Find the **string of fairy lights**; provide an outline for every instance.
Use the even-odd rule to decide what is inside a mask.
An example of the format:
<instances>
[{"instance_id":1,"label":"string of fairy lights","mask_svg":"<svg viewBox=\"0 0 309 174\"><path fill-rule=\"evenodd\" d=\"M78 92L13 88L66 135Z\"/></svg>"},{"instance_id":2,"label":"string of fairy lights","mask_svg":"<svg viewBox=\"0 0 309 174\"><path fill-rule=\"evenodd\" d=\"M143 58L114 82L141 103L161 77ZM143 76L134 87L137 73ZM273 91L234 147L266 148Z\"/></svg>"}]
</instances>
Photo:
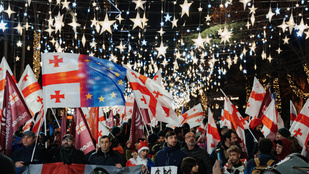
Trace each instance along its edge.
<instances>
[{"instance_id":1,"label":"string of fairy lights","mask_svg":"<svg viewBox=\"0 0 309 174\"><path fill-rule=\"evenodd\" d=\"M116 2L92 0L85 2L63 0L33 1L29 0L13 2L0 0L0 34L4 34L12 29L17 38L15 42L18 47L26 43L21 36L30 34L33 39L33 69L38 79L40 72L40 52L67 52L88 54L110 60L119 64L124 64L141 73L152 78L157 71L161 68L163 79L162 85L174 96L174 109L180 108L187 104L191 99L200 97L202 102L206 103L208 93L217 92L222 88L227 72L234 66L238 66L239 70L248 80L252 78L252 74L258 73L258 69L266 63L271 64L279 59L284 52L284 47L292 42L295 36L304 40L309 38L309 26L305 23L308 11L308 2L303 0L283 4L278 1L272 1L267 3L244 0L239 1L244 6L237 10L238 2L226 1L222 0L219 4L209 1L197 1L183 0L152 2L153 1L134 0L125 2L117 1ZM292 78L288 77L291 88L298 97L308 97L305 93L294 85ZM274 90L280 90L278 79L273 78ZM39 11L32 10L32 6L47 6L44 10ZM129 87L124 91L127 98L132 92ZM232 17L240 12L242 17L236 20ZM198 16L197 20L190 21L192 15ZM194 6L198 6L196 12L189 9ZM263 3L268 7L262 9L259 3ZM160 14L158 19L152 18L154 14ZM304 66L305 71L309 77L308 69ZM248 94L250 85L245 87ZM254 60L253 66L247 62ZM20 58L21 51L15 54ZM280 92L277 92L277 99L280 98ZM158 22L153 24L153 20ZM16 63L20 60L16 58Z\"/></svg>"}]
</instances>

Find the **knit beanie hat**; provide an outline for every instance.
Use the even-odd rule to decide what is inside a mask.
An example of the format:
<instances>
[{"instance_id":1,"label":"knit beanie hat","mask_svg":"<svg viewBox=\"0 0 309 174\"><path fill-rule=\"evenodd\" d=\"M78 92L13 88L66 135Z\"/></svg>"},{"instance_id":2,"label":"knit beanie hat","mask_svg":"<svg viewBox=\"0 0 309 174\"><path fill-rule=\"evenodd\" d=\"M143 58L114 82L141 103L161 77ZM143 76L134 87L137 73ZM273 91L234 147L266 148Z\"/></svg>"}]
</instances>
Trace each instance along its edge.
<instances>
[{"instance_id":1,"label":"knit beanie hat","mask_svg":"<svg viewBox=\"0 0 309 174\"><path fill-rule=\"evenodd\" d=\"M143 150L145 149L149 151L149 147L148 144L146 140L142 141L141 140L138 148L138 153L139 153Z\"/></svg>"},{"instance_id":2,"label":"knit beanie hat","mask_svg":"<svg viewBox=\"0 0 309 174\"><path fill-rule=\"evenodd\" d=\"M263 125L262 121L260 120L262 119L256 118L254 120L253 118L250 122L250 124L249 124L251 129L253 130L259 125Z\"/></svg>"},{"instance_id":3,"label":"knit beanie hat","mask_svg":"<svg viewBox=\"0 0 309 174\"><path fill-rule=\"evenodd\" d=\"M279 134L286 138L290 136L291 135L290 131L286 128L280 128L278 131Z\"/></svg>"}]
</instances>

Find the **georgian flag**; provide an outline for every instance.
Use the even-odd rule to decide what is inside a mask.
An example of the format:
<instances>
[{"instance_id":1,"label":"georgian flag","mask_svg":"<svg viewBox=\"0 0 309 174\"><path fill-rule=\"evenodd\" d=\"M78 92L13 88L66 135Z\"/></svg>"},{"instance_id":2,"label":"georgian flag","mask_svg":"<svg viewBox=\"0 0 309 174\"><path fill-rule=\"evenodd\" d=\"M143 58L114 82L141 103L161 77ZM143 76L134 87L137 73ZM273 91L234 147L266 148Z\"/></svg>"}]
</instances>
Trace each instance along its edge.
<instances>
[{"instance_id":1,"label":"georgian flag","mask_svg":"<svg viewBox=\"0 0 309 174\"><path fill-rule=\"evenodd\" d=\"M179 121L180 125L185 124L183 123L188 123L190 126L190 128L193 128L201 125L203 119L205 118L204 115L203 109L201 104L200 103L198 104L183 114L179 117Z\"/></svg>"},{"instance_id":2,"label":"georgian flag","mask_svg":"<svg viewBox=\"0 0 309 174\"><path fill-rule=\"evenodd\" d=\"M169 93L161 86L153 80L134 71L128 68L127 69L127 76L130 86L131 87L136 101L139 108L144 109L148 109L149 114L151 118L152 122L154 117L157 121L161 121L167 123L172 126L179 126L178 118L175 112L172 108L171 104L173 103L173 99L171 94Z\"/></svg>"},{"instance_id":3,"label":"georgian flag","mask_svg":"<svg viewBox=\"0 0 309 174\"><path fill-rule=\"evenodd\" d=\"M282 119L275 106L275 101L273 98L271 102L268 106L264 114L261 118L262 122L263 122L263 126L262 130L261 130L265 137L266 137L274 141L276 137L277 130L284 127L284 124Z\"/></svg>"},{"instance_id":4,"label":"georgian flag","mask_svg":"<svg viewBox=\"0 0 309 174\"><path fill-rule=\"evenodd\" d=\"M35 113L39 112L41 108L43 105L43 92L41 87L36 78L34 73L29 65L27 65L25 70L22 75L18 83L18 86L21 91L28 106L31 112L31 113L33 117Z\"/></svg>"},{"instance_id":5,"label":"georgian flag","mask_svg":"<svg viewBox=\"0 0 309 174\"><path fill-rule=\"evenodd\" d=\"M126 99L125 108L125 115L123 119L123 122L127 122L128 120L128 119L132 118L133 108L134 102L134 98L133 93Z\"/></svg>"},{"instance_id":6,"label":"georgian flag","mask_svg":"<svg viewBox=\"0 0 309 174\"><path fill-rule=\"evenodd\" d=\"M299 145L303 146L301 147L306 147L308 140L309 136L309 100L308 98L305 104L300 112L294 121L290 129L291 135L292 136L294 136L298 141Z\"/></svg>"},{"instance_id":7,"label":"georgian flag","mask_svg":"<svg viewBox=\"0 0 309 174\"><path fill-rule=\"evenodd\" d=\"M162 86L162 74L161 69L159 69L153 78L153 80L161 86Z\"/></svg>"},{"instance_id":8,"label":"georgian flag","mask_svg":"<svg viewBox=\"0 0 309 174\"><path fill-rule=\"evenodd\" d=\"M260 108L262 104L263 99L266 93L266 91L265 90L256 77L254 77L254 80L252 90L249 98L247 103L247 107L245 113L252 117L253 118L257 118L259 114Z\"/></svg>"},{"instance_id":9,"label":"georgian flag","mask_svg":"<svg viewBox=\"0 0 309 174\"><path fill-rule=\"evenodd\" d=\"M207 136L207 150L208 154L211 154L212 152L220 141L221 141L220 135L217 128L215 121L213 117L213 115L210 108L208 106L208 120L207 129L207 133L206 138Z\"/></svg>"},{"instance_id":10,"label":"georgian flag","mask_svg":"<svg viewBox=\"0 0 309 174\"><path fill-rule=\"evenodd\" d=\"M291 127L293 123L296 118L297 114L296 108L295 107L292 101L290 99L290 125Z\"/></svg>"}]
</instances>

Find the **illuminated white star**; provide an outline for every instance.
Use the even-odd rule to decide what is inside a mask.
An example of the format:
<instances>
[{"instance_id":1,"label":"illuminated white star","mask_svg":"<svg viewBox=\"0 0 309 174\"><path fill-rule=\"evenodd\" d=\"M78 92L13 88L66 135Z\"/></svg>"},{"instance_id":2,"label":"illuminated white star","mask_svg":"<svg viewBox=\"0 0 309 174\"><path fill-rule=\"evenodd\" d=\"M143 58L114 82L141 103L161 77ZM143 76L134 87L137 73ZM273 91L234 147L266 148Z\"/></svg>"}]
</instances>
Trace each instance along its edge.
<instances>
[{"instance_id":1,"label":"illuminated white star","mask_svg":"<svg viewBox=\"0 0 309 174\"><path fill-rule=\"evenodd\" d=\"M9 18L11 17L11 14L16 13L15 11L11 10L10 5L9 5L7 10L5 10L3 11L7 13Z\"/></svg>"},{"instance_id":2,"label":"illuminated white star","mask_svg":"<svg viewBox=\"0 0 309 174\"><path fill-rule=\"evenodd\" d=\"M51 15L50 14L48 21L49 26L53 26L54 19L53 19Z\"/></svg>"},{"instance_id":3,"label":"illuminated white star","mask_svg":"<svg viewBox=\"0 0 309 174\"><path fill-rule=\"evenodd\" d=\"M111 53L110 58L109 60L115 63L117 63L118 59L113 53L112 55Z\"/></svg>"},{"instance_id":4,"label":"illuminated white star","mask_svg":"<svg viewBox=\"0 0 309 174\"><path fill-rule=\"evenodd\" d=\"M247 29L249 29L251 25L249 21L248 20L246 25Z\"/></svg>"},{"instance_id":5,"label":"illuminated white star","mask_svg":"<svg viewBox=\"0 0 309 174\"><path fill-rule=\"evenodd\" d=\"M277 50L276 50L279 55L282 51L280 47L279 46Z\"/></svg>"},{"instance_id":6,"label":"illuminated white star","mask_svg":"<svg viewBox=\"0 0 309 174\"><path fill-rule=\"evenodd\" d=\"M83 33L82 39L82 43L83 47L85 47L86 41L85 33L84 35Z\"/></svg>"},{"instance_id":7,"label":"illuminated white star","mask_svg":"<svg viewBox=\"0 0 309 174\"><path fill-rule=\"evenodd\" d=\"M230 37L231 39L232 33L232 32L228 30L226 26L225 26L223 31L222 31L220 35L221 39L221 42L220 43L224 42L222 43L226 44L224 43L229 42Z\"/></svg>"},{"instance_id":8,"label":"illuminated white star","mask_svg":"<svg viewBox=\"0 0 309 174\"><path fill-rule=\"evenodd\" d=\"M0 23L0 28L3 32L7 29L6 25L8 24L6 23L4 23L2 19Z\"/></svg>"},{"instance_id":9,"label":"illuminated white star","mask_svg":"<svg viewBox=\"0 0 309 174\"><path fill-rule=\"evenodd\" d=\"M66 8L69 9L69 5L71 3L66 0L65 1L60 3L62 3L62 9Z\"/></svg>"},{"instance_id":10,"label":"illuminated white star","mask_svg":"<svg viewBox=\"0 0 309 174\"><path fill-rule=\"evenodd\" d=\"M285 32L287 27L288 27L288 26L285 21L285 20L284 18L282 24L277 27L282 28L282 31Z\"/></svg>"},{"instance_id":11,"label":"illuminated white star","mask_svg":"<svg viewBox=\"0 0 309 174\"><path fill-rule=\"evenodd\" d=\"M51 36L51 33L55 31L50 25L49 25L48 29L43 30L49 33L49 36Z\"/></svg>"},{"instance_id":12,"label":"illuminated white star","mask_svg":"<svg viewBox=\"0 0 309 174\"><path fill-rule=\"evenodd\" d=\"M307 24L305 25L304 26L304 21L302 17L300 24L295 27L295 28L299 30L300 34L299 32L300 36L302 36L304 31L305 30L309 28Z\"/></svg>"},{"instance_id":13,"label":"illuminated white star","mask_svg":"<svg viewBox=\"0 0 309 174\"><path fill-rule=\"evenodd\" d=\"M134 30L137 26L141 28L142 29L143 28L142 21L140 17L139 11L138 13L137 11L136 18L130 18L130 19L134 24L132 30Z\"/></svg>"},{"instance_id":14,"label":"illuminated white star","mask_svg":"<svg viewBox=\"0 0 309 174\"><path fill-rule=\"evenodd\" d=\"M272 58L270 54L267 59L268 59L269 63L271 62L273 58Z\"/></svg>"},{"instance_id":15,"label":"illuminated white star","mask_svg":"<svg viewBox=\"0 0 309 174\"><path fill-rule=\"evenodd\" d=\"M56 42L54 38L51 38L53 39L49 41L54 45L55 45Z\"/></svg>"},{"instance_id":16,"label":"illuminated white star","mask_svg":"<svg viewBox=\"0 0 309 174\"><path fill-rule=\"evenodd\" d=\"M253 42L250 48L251 51L254 52L255 52L256 47L256 43L254 42Z\"/></svg>"},{"instance_id":17,"label":"illuminated white star","mask_svg":"<svg viewBox=\"0 0 309 174\"><path fill-rule=\"evenodd\" d=\"M123 21L121 20L124 20L124 17L123 19L120 13L119 15L116 19L118 20L119 24Z\"/></svg>"},{"instance_id":18,"label":"illuminated white star","mask_svg":"<svg viewBox=\"0 0 309 174\"><path fill-rule=\"evenodd\" d=\"M188 3L187 0L184 0L184 3L181 5L180 5L182 9L181 18L184 14L188 14L186 15L189 16L189 11L190 7L192 4L193 3Z\"/></svg>"},{"instance_id":19,"label":"illuminated white star","mask_svg":"<svg viewBox=\"0 0 309 174\"><path fill-rule=\"evenodd\" d=\"M255 15L252 13L250 20L251 21L251 25L254 26L255 20Z\"/></svg>"},{"instance_id":20,"label":"illuminated white star","mask_svg":"<svg viewBox=\"0 0 309 174\"><path fill-rule=\"evenodd\" d=\"M213 38L209 38L208 35L207 35L205 39L205 42L209 44L210 44L210 42L212 39Z\"/></svg>"},{"instance_id":21,"label":"illuminated white star","mask_svg":"<svg viewBox=\"0 0 309 174\"><path fill-rule=\"evenodd\" d=\"M73 30L75 31L73 32L76 32L76 28L82 25L78 23L77 23L76 19L73 15L72 20L72 22L68 24L68 25L72 26Z\"/></svg>"},{"instance_id":22,"label":"illuminated white star","mask_svg":"<svg viewBox=\"0 0 309 174\"><path fill-rule=\"evenodd\" d=\"M177 20L174 15L172 22L171 20L172 26L172 28L177 27L178 18Z\"/></svg>"},{"instance_id":23,"label":"illuminated white star","mask_svg":"<svg viewBox=\"0 0 309 174\"><path fill-rule=\"evenodd\" d=\"M199 47L203 49L204 49L204 45L205 39L202 39L201 35L199 32L198 37L197 39L192 39L192 41L193 41L195 46L197 47L195 48L199 48Z\"/></svg>"},{"instance_id":24,"label":"illuminated white star","mask_svg":"<svg viewBox=\"0 0 309 174\"><path fill-rule=\"evenodd\" d=\"M16 47L21 47L22 46L22 42L19 40L16 45L18 46Z\"/></svg>"},{"instance_id":25,"label":"illuminated white star","mask_svg":"<svg viewBox=\"0 0 309 174\"><path fill-rule=\"evenodd\" d=\"M102 27L101 30L100 34L101 34L105 31L107 31L112 34L111 28L111 24L112 26L114 22L117 22L114 20L110 20L109 21L108 16L106 13L104 21L100 21L98 22L101 26Z\"/></svg>"},{"instance_id":26,"label":"illuminated white star","mask_svg":"<svg viewBox=\"0 0 309 174\"><path fill-rule=\"evenodd\" d=\"M20 22L17 23L19 24L15 27L13 28L17 30L19 35L22 35L23 31L23 28L20 24Z\"/></svg>"},{"instance_id":27,"label":"illuminated white star","mask_svg":"<svg viewBox=\"0 0 309 174\"><path fill-rule=\"evenodd\" d=\"M163 62L161 64L165 67L168 63L168 61L164 58Z\"/></svg>"},{"instance_id":28,"label":"illuminated white star","mask_svg":"<svg viewBox=\"0 0 309 174\"><path fill-rule=\"evenodd\" d=\"M239 0L239 2L243 3L244 11L246 9L247 3L251 1L252 0Z\"/></svg>"},{"instance_id":29,"label":"illuminated white star","mask_svg":"<svg viewBox=\"0 0 309 174\"><path fill-rule=\"evenodd\" d=\"M55 33L57 33L59 31L61 33L62 28L64 25L63 20L63 16L65 15L60 15L60 10L58 13L58 16L55 17L55 25L54 23L55 29Z\"/></svg>"},{"instance_id":30,"label":"illuminated white star","mask_svg":"<svg viewBox=\"0 0 309 174\"><path fill-rule=\"evenodd\" d=\"M116 46L116 48L118 48L121 54L123 51L126 47L124 46L123 45L121 40L119 46Z\"/></svg>"},{"instance_id":31,"label":"illuminated white star","mask_svg":"<svg viewBox=\"0 0 309 174\"><path fill-rule=\"evenodd\" d=\"M258 9L256 8L255 7L253 3L252 7L249 8L250 12L248 13L251 14L251 13L253 14L257 13L255 11Z\"/></svg>"},{"instance_id":32,"label":"illuminated white star","mask_svg":"<svg viewBox=\"0 0 309 174\"><path fill-rule=\"evenodd\" d=\"M203 8L201 7L199 7L198 10L200 12L202 12Z\"/></svg>"},{"instance_id":33,"label":"illuminated white star","mask_svg":"<svg viewBox=\"0 0 309 174\"><path fill-rule=\"evenodd\" d=\"M134 2L136 4L135 9L136 10L138 8L142 8L140 9L144 10L143 4L147 2L146 1L138 0L133 0L133 4Z\"/></svg>"},{"instance_id":34,"label":"illuminated white star","mask_svg":"<svg viewBox=\"0 0 309 174\"><path fill-rule=\"evenodd\" d=\"M245 47L244 46L242 53L245 57L247 52L247 51Z\"/></svg>"},{"instance_id":35,"label":"illuminated white star","mask_svg":"<svg viewBox=\"0 0 309 174\"><path fill-rule=\"evenodd\" d=\"M91 24L92 26L96 26L98 21L97 20L94 16L94 19L91 20Z\"/></svg>"},{"instance_id":36,"label":"illuminated white star","mask_svg":"<svg viewBox=\"0 0 309 174\"><path fill-rule=\"evenodd\" d=\"M168 14L170 13L167 13L165 17L164 15L165 21L165 22L170 21L171 21L171 17L173 17Z\"/></svg>"},{"instance_id":37,"label":"illuminated white star","mask_svg":"<svg viewBox=\"0 0 309 174\"><path fill-rule=\"evenodd\" d=\"M164 29L161 27L162 28L158 31L157 31L160 35L161 36L166 32L162 30Z\"/></svg>"},{"instance_id":38,"label":"illuminated white star","mask_svg":"<svg viewBox=\"0 0 309 174\"><path fill-rule=\"evenodd\" d=\"M275 16L275 13L273 13L271 7L269 7L269 11L267 15L266 14L266 18L270 19L269 20L270 23L274 14Z\"/></svg>"},{"instance_id":39,"label":"illuminated white star","mask_svg":"<svg viewBox=\"0 0 309 174\"><path fill-rule=\"evenodd\" d=\"M157 56L158 58L161 54L164 58L165 56L166 50L168 47L169 46L164 46L163 42L161 40L160 47L155 47L155 48L158 52Z\"/></svg>"},{"instance_id":40,"label":"illuminated white star","mask_svg":"<svg viewBox=\"0 0 309 174\"><path fill-rule=\"evenodd\" d=\"M308 39L309 37L309 30L304 32L306 34L306 38L304 39Z\"/></svg>"},{"instance_id":41,"label":"illuminated white star","mask_svg":"<svg viewBox=\"0 0 309 174\"><path fill-rule=\"evenodd\" d=\"M288 25L290 34L292 34L293 29L295 25L293 14L294 13L291 13L290 18L288 22L286 22Z\"/></svg>"},{"instance_id":42,"label":"illuminated white star","mask_svg":"<svg viewBox=\"0 0 309 174\"><path fill-rule=\"evenodd\" d=\"M181 55L179 51L178 50L175 54L176 59L180 59L181 57Z\"/></svg>"},{"instance_id":43,"label":"illuminated white star","mask_svg":"<svg viewBox=\"0 0 309 174\"><path fill-rule=\"evenodd\" d=\"M267 55L263 49L261 56L261 57L263 60L266 59Z\"/></svg>"},{"instance_id":44,"label":"illuminated white star","mask_svg":"<svg viewBox=\"0 0 309 174\"><path fill-rule=\"evenodd\" d=\"M147 24L148 20L146 17L146 13L144 13L143 16L142 20L141 20L143 28L145 28Z\"/></svg>"},{"instance_id":45,"label":"illuminated white star","mask_svg":"<svg viewBox=\"0 0 309 174\"><path fill-rule=\"evenodd\" d=\"M90 43L91 48L95 48L97 43L96 44L95 40L91 40L93 41L91 42Z\"/></svg>"},{"instance_id":46,"label":"illuminated white star","mask_svg":"<svg viewBox=\"0 0 309 174\"><path fill-rule=\"evenodd\" d=\"M211 17L208 13L206 17L205 16L206 22L211 21Z\"/></svg>"},{"instance_id":47,"label":"illuminated white star","mask_svg":"<svg viewBox=\"0 0 309 174\"><path fill-rule=\"evenodd\" d=\"M288 44L289 42L290 37L289 39L286 35L285 38L283 40L284 43L282 44Z\"/></svg>"}]
</instances>

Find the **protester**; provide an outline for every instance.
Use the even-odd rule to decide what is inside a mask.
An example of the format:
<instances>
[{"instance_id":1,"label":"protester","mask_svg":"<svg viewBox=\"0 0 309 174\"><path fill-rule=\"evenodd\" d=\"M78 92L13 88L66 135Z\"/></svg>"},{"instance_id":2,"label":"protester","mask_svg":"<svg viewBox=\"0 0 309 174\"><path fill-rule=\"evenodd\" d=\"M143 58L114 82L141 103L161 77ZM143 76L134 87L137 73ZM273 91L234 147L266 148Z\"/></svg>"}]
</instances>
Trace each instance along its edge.
<instances>
[{"instance_id":1,"label":"protester","mask_svg":"<svg viewBox=\"0 0 309 174\"><path fill-rule=\"evenodd\" d=\"M291 153L299 153L301 150L302 149L299 144L297 140L293 135L292 137L290 131L286 128L280 128L277 133L276 138L279 139L285 138L291 141L292 142L291 149Z\"/></svg>"},{"instance_id":2,"label":"protester","mask_svg":"<svg viewBox=\"0 0 309 174\"><path fill-rule=\"evenodd\" d=\"M170 131L166 133L165 138L166 143L164 144L164 148L157 153L155 160L155 166L177 166L178 168L178 173L182 173L180 166L181 163L183 158L187 156L180 150L179 144L177 141L176 133L172 131Z\"/></svg>"},{"instance_id":3,"label":"protester","mask_svg":"<svg viewBox=\"0 0 309 174\"><path fill-rule=\"evenodd\" d=\"M181 149L188 157L192 157L196 160L199 167L197 173L199 174L203 174L212 173L212 168L210 159L208 154L206 150L203 149L198 146L196 141L195 134L192 132L190 132L185 135L185 140L186 146Z\"/></svg>"},{"instance_id":4,"label":"protester","mask_svg":"<svg viewBox=\"0 0 309 174\"><path fill-rule=\"evenodd\" d=\"M49 152L49 162L53 163L54 162L62 162L65 164L72 164L70 163L80 164L85 163L84 154L81 150L77 150L74 146L74 139L73 135L69 134L63 135L61 147L52 148Z\"/></svg>"},{"instance_id":5,"label":"protester","mask_svg":"<svg viewBox=\"0 0 309 174\"><path fill-rule=\"evenodd\" d=\"M46 151L45 152L44 147L39 146L39 145L35 147L35 134L31 131L27 131L23 133L22 141L23 143L23 147L13 152L12 159L14 163L16 171L17 174L21 173L26 169L26 165L30 164L31 163L37 163L37 164L46 162L45 161ZM32 161L31 159L33 154L33 150L35 149L35 151Z\"/></svg>"},{"instance_id":6,"label":"protester","mask_svg":"<svg viewBox=\"0 0 309 174\"><path fill-rule=\"evenodd\" d=\"M109 137L107 136L102 136L99 140L99 145L100 147L97 152L95 152L89 156L88 162L89 164L104 165L113 165L117 167L117 168L121 168L122 166L122 160L120 155L110 149L111 147L111 141Z\"/></svg>"},{"instance_id":7,"label":"protester","mask_svg":"<svg viewBox=\"0 0 309 174\"><path fill-rule=\"evenodd\" d=\"M276 140L273 142L276 144L276 148L277 160L280 161L284 159L285 157L291 153L291 149L292 143L291 141L285 138L280 138L282 139Z\"/></svg>"},{"instance_id":8,"label":"protester","mask_svg":"<svg viewBox=\"0 0 309 174\"><path fill-rule=\"evenodd\" d=\"M227 163L228 157L229 159L229 154L227 152L228 148L232 145L235 145L237 142L237 135L235 131L231 129L229 129L222 135L222 139L218 144L211 154L210 157L212 164L214 164L217 158L217 153L219 153L221 159L223 164Z\"/></svg>"},{"instance_id":9,"label":"protester","mask_svg":"<svg viewBox=\"0 0 309 174\"><path fill-rule=\"evenodd\" d=\"M262 138L264 138L264 136L262 132L261 131L263 127L263 123L262 123L261 119L257 118L251 120L249 125L250 127L251 132L248 132L246 136L246 145L248 153L249 159L253 158L256 153L258 149L257 150L258 141Z\"/></svg>"},{"instance_id":10,"label":"protester","mask_svg":"<svg viewBox=\"0 0 309 174\"><path fill-rule=\"evenodd\" d=\"M266 138L261 140L260 141L258 144L259 153L260 153L257 158L250 159L246 165L245 174L251 174L255 167L257 166L256 161L258 161L260 165L258 166L267 166L267 165L271 166L275 164L277 162L275 158L271 153L273 145L272 141L269 139Z\"/></svg>"},{"instance_id":11,"label":"protester","mask_svg":"<svg viewBox=\"0 0 309 174\"><path fill-rule=\"evenodd\" d=\"M149 174L151 171L151 167L155 166L154 165L154 162L148 157L147 156L149 152L149 148L148 144L146 140L142 141L140 141L138 150L138 154L137 157L129 159L126 164L127 167L134 166L142 164L143 165L142 170L144 174Z\"/></svg>"},{"instance_id":12,"label":"protester","mask_svg":"<svg viewBox=\"0 0 309 174\"><path fill-rule=\"evenodd\" d=\"M10 158L6 156L1 153L0 154L0 173L3 174L15 174L15 167L13 162Z\"/></svg>"},{"instance_id":13,"label":"protester","mask_svg":"<svg viewBox=\"0 0 309 174\"><path fill-rule=\"evenodd\" d=\"M238 146L234 145L232 145L227 151L229 155L229 157L228 161L224 166L224 174L244 174L245 169L245 165L241 160L241 151Z\"/></svg>"},{"instance_id":14,"label":"protester","mask_svg":"<svg viewBox=\"0 0 309 174\"><path fill-rule=\"evenodd\" d=\"M181 169L183 172L183 174L192 174L197 173L199 169L199 165L197 163L196 159L192 157L185 157L182 161L181 165Z\"/></svg>"}]
</instances>

